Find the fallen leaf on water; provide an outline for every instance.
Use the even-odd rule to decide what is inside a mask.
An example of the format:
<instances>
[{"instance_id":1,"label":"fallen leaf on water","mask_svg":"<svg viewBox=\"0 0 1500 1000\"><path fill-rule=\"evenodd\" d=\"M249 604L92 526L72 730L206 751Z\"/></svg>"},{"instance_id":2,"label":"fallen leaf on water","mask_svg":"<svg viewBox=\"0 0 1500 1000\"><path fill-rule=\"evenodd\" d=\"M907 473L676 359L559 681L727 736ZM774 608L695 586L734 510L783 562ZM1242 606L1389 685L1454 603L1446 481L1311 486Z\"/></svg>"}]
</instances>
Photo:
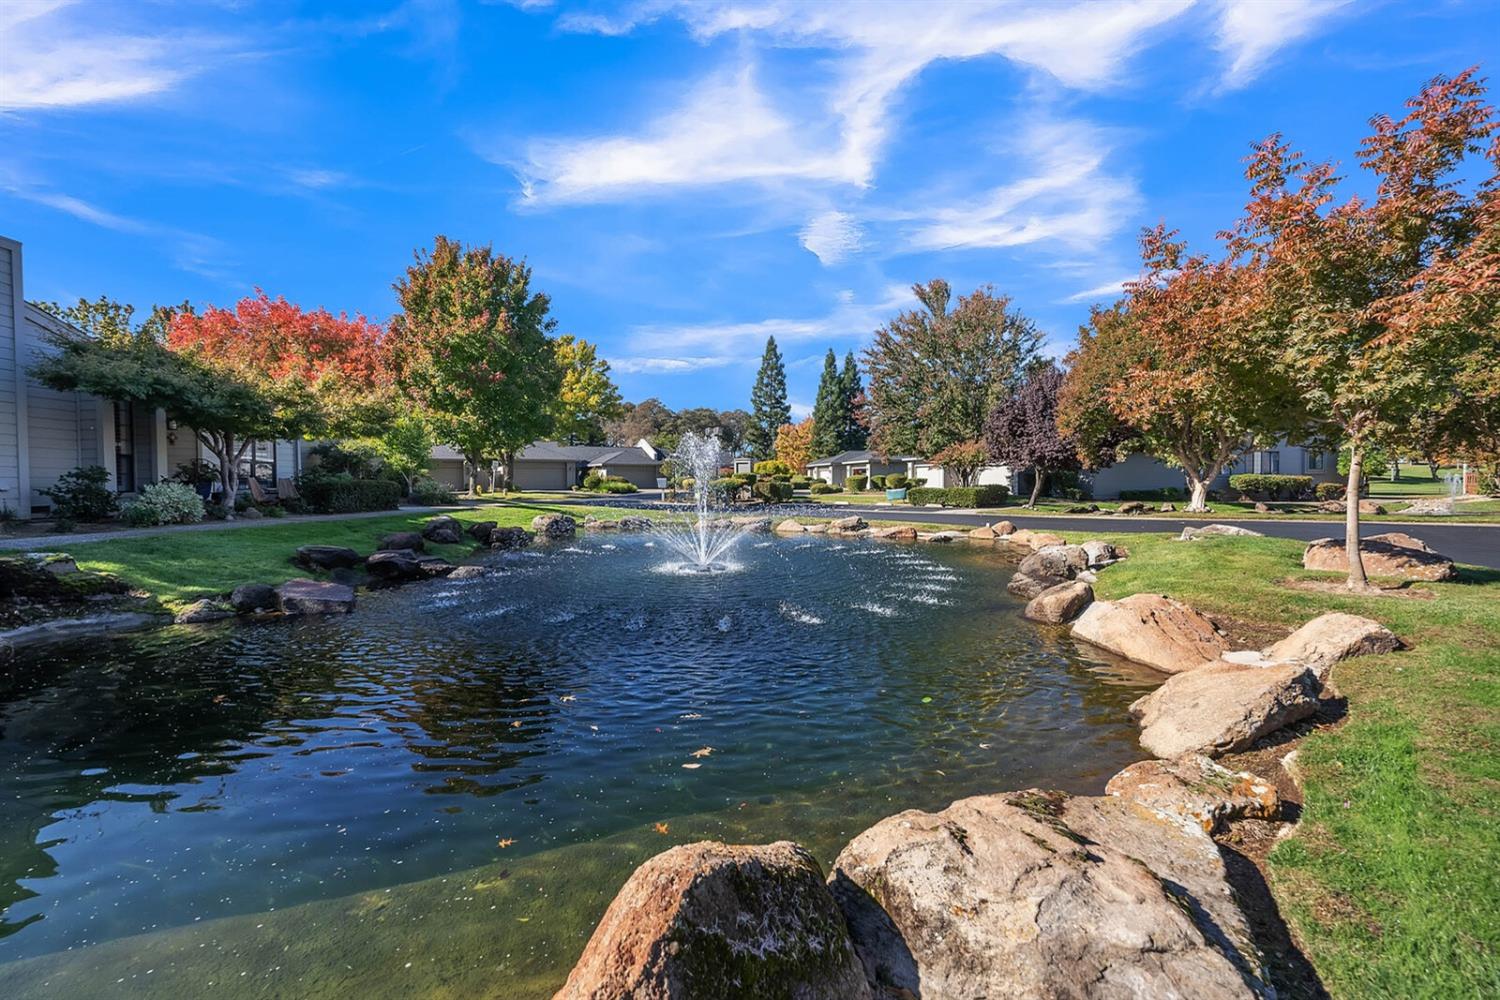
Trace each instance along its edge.
<instances>
[{"instance_id":1,"label":"fallen leaf on water","mask_svg":"<svg viewBox=\"0 0 1500 1000\"><path fill-rule=\"evenodd\" d=\"M978 746L981 749L990 749L993 745L989 743L979 743Z\"/></svg>"},{"instance_id":2,"label":"fallen leaf on water","mask_svg":"<svg viewBox=\"0 0 1500 1000\"><path fill-rule=\"evenodd\" d=\"M710 756L714 749L713 747L705 746L693 752L689 755L695 758L701 758Z\"/></svg>"},{"instance_id":3,"label":"fallen leaf on water","mask_svg":"<svg viewBox=\"0 0 1500 1000\"><path fill-rule=\"evenodd\" d=\"M212 699L213 704L223 704L227 699L227 694L217 694Z\"/></svg>"},{"instance_id":4,"label":"fallen leaf on water","mask_svg":"<svg viewBox=\"0 0 1500 1000\"><path fill-rule=\"evenodd\" d=\"M592 731L597 732L598 730L598 726L596 725L590 725L591 732Z\"/></svg>"},{"instance_id":5,"label":"fallen leaf on water","mask_svg":"<svg viewBox=\"0 0 1500 1000\"><path fill-rule=\"evenodd\" d=\"M931 703L933 699L931 696L925 696L921 699L921 703L926 704Z\"/></svg>"},{"instance_id":6,"label":"fallen leaf on water","mask_svg":"<svg viewBox=\"0 0 1500 1000\"><path fill-rule=\"evenodd\" d=\"M697 763L685 763L681 765L684 769L697 769L701 767L701 764Z\"/></svg>"},{"instance_id":7,"label":"fallen leaf on water","mask_svg":"<svg viewBox=\"0 0 1500 1000\"><path fill-rule=\"evenodd\" d=\"M669 824L666 822L657 822L653 824L654 829L658 834L667 835L669 832Z\"/></svg>"},{"instance_id":8,"label":"fallen leaf on water","mask_svg":"<svg viewBox=\"0 0 1500 1000\"><path fill-rule=\"evenodd\" d=\"M695 712L691 712L679 716L680 719L689 720L693 720L702 719L702 714Z\"/></svg>"},{"instance_id":9,"label":"fallen leaf on water","mask_svg":"<svg viewBox=\"0 0 1500 1000\"><path fill-rule=\"evenodd\" d=\"M562 696L559 700L563 703L567 703L572 702L576 700L576 696L571 694Z\"/></svg>"},{"instance_id":10,"label":"fallen leaf on water","mask_svg":"<svg viewBox=\"0 0 1500 1000\"><path fill-rule=\"evenodd\" d=\"M521 720L516 720L511 723L511 728L520 728L523 724Z\"/></svg>"},{"instance_id":11,"label":"fallen leaf on water","mask_svg":"<svg viewBox=\"0 0 1500 1000\"><path fill-rule=\"evenodd\" d=\"M502 849L507 848L516 843L516 840L512 838L503 838L498 840L498 847Z\"/></svg>"}]
</instances>

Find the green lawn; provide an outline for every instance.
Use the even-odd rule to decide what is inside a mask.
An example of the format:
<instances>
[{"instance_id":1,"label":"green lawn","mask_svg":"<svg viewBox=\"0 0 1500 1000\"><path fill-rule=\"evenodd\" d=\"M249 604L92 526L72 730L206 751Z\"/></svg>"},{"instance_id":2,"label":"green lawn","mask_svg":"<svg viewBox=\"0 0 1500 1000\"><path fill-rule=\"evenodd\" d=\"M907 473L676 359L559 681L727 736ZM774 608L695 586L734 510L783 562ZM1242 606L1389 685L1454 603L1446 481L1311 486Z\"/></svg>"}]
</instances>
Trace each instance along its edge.
<instances>
[{"instance_id":1,"label":"green lawn","mask_svg":"<svg viewBox=\"0 0 1500 1000\"><path fill-rule=\"evenodd\" d=\"M1290 629L1329 609L1365 615L1386 623L1412 647L1403 653L1352 660L1334 670L1333 681L1349 701L1346 721L1308 738L1298 759L1307 781L1302 826L1270 855L1272 891L1331 995L1342 998L1443 998L1496 996L1500 985L1500 725L1500 571L1467 567L1459 583L1418 585L1437 594L1434 600L1347 596L1288 590L1277 581L1316 576L1300 569L1301 542L1268 538L1220 538L1180 544L1161 536L1120 536L1132 557L1102 573L1096 589L1102 599L1143 591L1168 593L1208 612Z\"/></svg>"},{"instance_id":2,"label":"green lawn","mask_svg":"<svg viewBox=\"0 0 1500 1000\"><path fill-rule=\"evenodd\" d=\"M1389 475L1370 478L1369 492L1372 497L1431 495L1447 495L1447 484L1444 477L1451 473L1457 473L1458 469L1450 467L1440 468L1437 477L1433 478L1428 467L1424 465L1403 465L1396 481L1391 481Z\"/></svg>"},{"instance_id":3,"label":"green lawn","mask_svg":"<svg viewBox=\"0 0 1500 1000\"><path fill-rule=\"evenodd\" d=\"M417 529L433 515L393 513L388 517L353 519L326 518L207 531L185 531L64 546L84 569L112 573L134 586L149 591L171 609L199 598L224 593L245 582L279 583L295 577L313 575L290 561L297 547L307 544L342 545L367 554L374 550L382 534ZM538 513L562 511L581 519L587 514L603 517L648 513L604 508L570 508L553 503L516 500L503 503L452 511L451 515L467 523L492 520L503 526L527 526ZM466 545L428 545L428 551L453 559L469 554L474 546Z\"/></svg>"}]
</instances>

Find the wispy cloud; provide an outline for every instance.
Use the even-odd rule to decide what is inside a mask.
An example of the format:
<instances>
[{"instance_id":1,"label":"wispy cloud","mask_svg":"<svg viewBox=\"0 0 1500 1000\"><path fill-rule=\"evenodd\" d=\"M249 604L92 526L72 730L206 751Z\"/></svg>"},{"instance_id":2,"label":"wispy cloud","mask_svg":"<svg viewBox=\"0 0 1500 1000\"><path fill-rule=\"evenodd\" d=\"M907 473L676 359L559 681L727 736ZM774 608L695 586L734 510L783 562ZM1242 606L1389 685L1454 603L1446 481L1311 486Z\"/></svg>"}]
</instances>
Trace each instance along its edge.
<instances>
[{"instance_id":1,"label":"wispy cloud","mask_svg":"<svg viewBox=\"0 0 1500 1000\"><path fill-rule=\"evenodd\" d=\"M609 363L613 369L626 373L637 374L679 374L724 367L743 362L745 358L724 356L654 357L645 356L610 357Z\"/></svg>"},{"instance_id":2,"label":"wispy cloud","mask_svg":"<svg viewBox=\"0 0 1500 1000\"><path fill-rule=\"evenodd\" d=\"M1060 301L1067 303L1090 303L1100 301L1118 299L1123 293L1123 288L1126 282L1134 280L1136 276L1131 275L1072 294Z\"/></svg>"},{"instance_id":3,"label":"wispy cloud","mask_svg":"<svg viewBox=\"0 0 1500 1000\"><path fill-rule=\"evenodd\" d=\"M21 112L81 107L138 100L160 94L207 68L209 54L226 48L222 40L187 32L143 31L114 27L100 14L110 10L94 4L75 6L68 0L11 0L0 7L0 111Z\"/></svg>"},{"instance_id":4,"label":"wispy cloud","mask_svg":"<svg viewBox=\"0 0 1500 1000\"><path fill-rule=\"evenodd\" d=\"M1222 0L1215 47L1231 59L1220 85L1225 90L1244 86L1260 73L1279 50L1310 35L1325 21L1348 4L1348 0Z\"/></svg>"},{"instance_id":5,"label":"wispy cloud","mask_svg":"<svg viewBox=\"0 0 1500 1000\"><path fill-rule=\"evenodd\" d=\"M816 256L826 266L837 265L862 248L862 230L857 220L849 214L834 209L821 213L810 220L799 233L801 245Z\"/></svg>"}]
</instances>

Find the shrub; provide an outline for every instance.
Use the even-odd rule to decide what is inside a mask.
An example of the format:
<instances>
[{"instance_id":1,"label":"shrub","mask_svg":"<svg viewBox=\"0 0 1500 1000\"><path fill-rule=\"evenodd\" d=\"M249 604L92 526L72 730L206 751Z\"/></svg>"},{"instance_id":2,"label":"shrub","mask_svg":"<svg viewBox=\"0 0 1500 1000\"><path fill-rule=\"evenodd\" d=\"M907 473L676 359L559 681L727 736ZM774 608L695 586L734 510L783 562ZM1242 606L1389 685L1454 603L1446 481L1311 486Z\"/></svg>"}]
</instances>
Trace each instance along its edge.
<instances>
[{"instance_id":1,"label":"shrub","mask_svg":"<svg viewBox=\"0 0 1500 1000\"><path fill-rule=\"evenodd\" d=\"M602 486L602 491L609 494L628 494L638 492L638 488L632 483L626 480L612 478L604 482Z\"/></svg>"},{"instance_id":2,"label":"shrub","mask_svg":"<svg viewBox=\"0 0 1500 1000\"><path fill-rule=\"evenodd\" d=\"M356 479L347 475L327 475L304 472L297 484L298 490L313 512L334 514L396 509L399 503L400 491L398 484L389 480Z\"/></svg>"},{"instance_id":3,"label":"shrub","mask_svg":"<svg viewBox=\"0 0 1500 1000\"><path fill-rule=\"evenodd\" d=\"M868 483L868 477L864 475L852 475L847 477L847 484L851 490L857 491L861 491L865 490Z\"/></svg>"},{"instance_id":4,"label":"shrub","mask_svg":"<svg viewBox=\"0 0 1500 1000\"><path fill-rule=\"evenodd\" d=\"M935 504L950 507L991 507L1003 505L1010 490L1005 486L997 483L971 487L930 488L924 487L909 489L907 496L909 502L916 505Z\"/></svg>"},{"instance_id":5,"label":"shrub","mask_svg":"<svg viewBox=\"0 0 1500 1000\"><path fill-rule=\"evenodd\" d=\"M679 488L687 490L691 490L695 488L696 484L696 479L692 477L684 477L679 482Z\"/></svg>"},{"instance_id":6,"label":"shrub","mask_svg":"<svg viewBox=\"0 0 1500 1000\"><path fill-rule=\"evenodd\" d=\"M430 478L421 478L414 482L411 490L410 497L415 503L426 506L452 505L456 499L451 489L435 480Z\"/></svg>"},{"instance_id":7,"label":"shrub","mask_svg":"<svg viewBox=\"0 0 1500 1000\"><path fill-rule=\"evenodd\" d=\"M810 485L810 492L815 495L822 495L842 492L842 488L822 480L815 480Z\"/></svg>"},{"instance_id":8,"label":"shrub","mask_svg":"<svg viewBox=\"0 0 1500 1000\"><path fill-rule=\"evenodd\" d=\"M213 503L205 506L205 519L220 521L227 519L231 509L223 503Z\"/></svg>"},{"instance_id":9,"label":"shrub","mask_svg":"<svg viewBox=\"0 0 1500 1000\"><path fill-rule=\"evenodd\" d=\"M796 488L807 488L811 486L812 482L811 478L805 475L794 475L789 478L789 482Z\"/></svg>"},{"instance_id":10,"label":"shrub","mask_svg":"<svg viewBox=\"0 0 1500 1000\"><path fill-rule=\"evenodd\" d=\"M875 475L870 477L869 482L870 489L881 490L886 488L886 476L882 475Z\"/></svg>"},{"instance_id":11,"label":"shrub","mask_svg":"<svg viewBox=\"0 0 1500 1000\"><path fill-rule=\"evenodd\" d=\"M53 530L57 533L72 533L77 527L77 522L68 517L56 517L53 523Z\"/></svg>"},{"instance_id":12,"label":"shrub","mask_svg":"<svg viewBox=\"0 0 1500 1000\"><path fill-rule=\"evenodd\" d=\"M208 487L219 480L219 471L216 464L202 459L196 459L180 464L172 477L176 482L195 487Z\"/></svg>"},{"instance_id":13,"label":"shrub","mask_svg":"<svg viewBox=\"0 0 1500 1000\"><path fill-rule=\"evenodd\" d=\"M741 478L732 476L723 477L713 480L710 485L710 492L722 499L733 500L742 487L746 485Z\"/></svg>"},{"instance_id":14,"label":"shrub","mask_svg":"<svg viewBox=\"0 0 1500 1000\"><path fill-rule=\"evenodd\" d=\"M582 488L589 491L596 491L600 489L605 481L605 476L597 472L590 472L584 478L582 482Z\"/></svg>"},{"instance_id":15,"label":"shrub","mask_svg":"<svg viewBox=\"0 0 1500 1000\"><path fill-rule=\"evenodd\" d=\"M1232 490L1258 498L1271 499L1295 499L1312 493L1312 477L1299 475L1249 474L1238 474L1229 477L1229 485Z\"/></svg>"},{"instance_id":16,"label":"shrub","mask_svg":"<svg viewBox=\"0 0 1500 1000\"><path fill-rule=\"evenodd\" d=\"M1315 486L1315 495L1318 500L1322 501L1343 500L1347 489L1344 484L1333 482L1321 482Z\"/></svg>"},{"instance_id":17,"label":"shrub","mask_svg":"<svg viewBox=\"0 0 1500 1000\"><path fill-rule=\"evenodd\" d=\"M907 476L903 474L898 473L888 475L884 478L885 482L884 484L886 489L902 489L908 486L909 480Z\"/></svg>"},{"instance_id":18,"label":"shrub","mask_svg":"<svg viewBox=\"0 0 1500 1000\"><path fill-rule=\"evenodd\" d=\"M193 487L184 483L170 481L150 485L141 490L139 497L127 505L123 511L123 519L130 525L140 527L176 524L195 523L204 519L206 505Z\"/></svg>"},{"instance_id":19,"label":"shrub","mask_svg":"<svg viewBox=\"0 0 1500 1000\"><path fill-rule=\"evenodd\" d=\"M363 442L325 442L308 449L308 457L315 457L318 461L314 467L326 475L345 474L352 478L372 478L381 464L374 445Z\"/></svg>"},{"instance_id":20,"label":"shrub","mask_svg":"<svg viewBox=\"0 0 1500 1000\"><path fill-rule=\"evenodd\" d=\"M52 500L52 514L57 520L98 521L106 519L118 510L117 496L108 488L109 472L100 465L79 466L59 477L51 488L37 491Z\"/></svg>"},{"instance_id":21,"label":"shrub","mask_svg":"<svg viewBox=\"0 0 1500 1000\"><path fill-rule=\"evenodd\" d=\"M1186 499L1186 492L1182 489L1175 486L1156 489L1120 490L1118 498L1122 501L1173 501Z\"/></svg>"},{"instance_id":22,"label":"shrub","mask_svg":"<svg viewBox=\"0 0 1500 1000\"><path fill-rule=\"evenodd\" d=\"M759 481L753 485L753 494L758 498L771 503L780 503L790 501L793 496L793 489L790 483L779 482L773 479Z\"/></svg>"},{"instance_id":23,"label":"shrub","mask_svg":"<svg viewBox=\"0 0 1500 1000\"><path fill-rule=\"evenodd\" d=\"M273 503L256 505L263 515L274 519L281 518L286 516L286 512L280 505Z\"/></svg>"},{"instance_id":24,"label":"shrub","mask_svg":"<svg viewBox=\"0 0 1500 1000\"><path fill-rule=\"evenodd\" d=\"M762 475L757 473L737 473L728 478L740 479L745 483L753 486Z\"/></svg>"},{"instance_id":25,"label":"shrub","mask_svg":"<svg viewBox=\"0 0 1500 1000\"><path fill-rule=\"evenodd\" d=\"M791 475L794 471L788 463L778 460L769 460L755 463L752 470L755 474L771 476L779 474Z\"/></svg>"}]
</instances>

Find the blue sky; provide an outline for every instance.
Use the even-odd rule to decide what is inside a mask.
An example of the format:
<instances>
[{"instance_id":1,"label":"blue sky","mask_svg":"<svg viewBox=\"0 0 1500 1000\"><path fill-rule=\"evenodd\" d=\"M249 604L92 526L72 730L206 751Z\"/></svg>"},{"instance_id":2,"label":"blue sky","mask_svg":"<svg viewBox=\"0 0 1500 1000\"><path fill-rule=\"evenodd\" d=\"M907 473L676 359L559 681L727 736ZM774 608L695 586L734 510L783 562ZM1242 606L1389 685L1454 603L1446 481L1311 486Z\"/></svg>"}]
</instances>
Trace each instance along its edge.
<instances>
[{"instance_id":1,"label":"blue sky","mask_svg":"<svg viewBox=\"0 0 1500 1000\"><path fill-rule=\"evenodd\" d=\"M437 232L528 259L562 329L599 343L628 399L656 395L672 406L744 406L767 333L783 344L794 408L811 404L824 349L859 349L883 320L911 304L911 283L944 276L961 291L991 283L1037 321L1062 354L1089 308L1134 273L1138 229L1164 220L1204 249L1243 203L1242 159L1250 141L1278 129L1311 156L1349 165L1370 114L1393 111L1431 75L1496 63L1500 10L1495 3L1226 0L1069 3L575 3L421 0L393 3L4 2L0 9L0 232L25 243L28 298L67 300L104 294L129 302L230 302L257 287L300 303L388 317L394 278Z\"/></svg>"}]
</instances>

